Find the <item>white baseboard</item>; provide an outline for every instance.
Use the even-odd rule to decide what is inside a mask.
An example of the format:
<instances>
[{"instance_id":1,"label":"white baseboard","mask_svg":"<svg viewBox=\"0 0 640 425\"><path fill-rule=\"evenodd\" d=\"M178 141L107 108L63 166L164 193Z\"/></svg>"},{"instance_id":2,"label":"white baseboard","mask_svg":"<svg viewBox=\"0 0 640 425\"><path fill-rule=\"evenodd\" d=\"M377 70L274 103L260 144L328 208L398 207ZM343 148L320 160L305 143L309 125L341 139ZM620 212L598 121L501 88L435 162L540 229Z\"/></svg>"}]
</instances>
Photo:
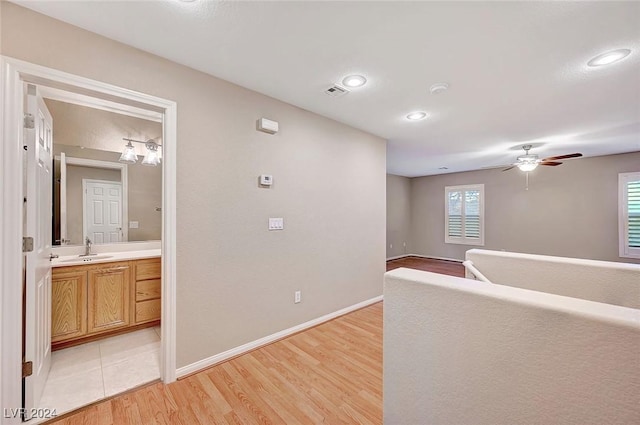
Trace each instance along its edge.
<instances>
[{"instance_id":1,"label":"white baseboard","mask_svg":"<svg viewBox=\"0 0 640 425\"><path fill-rule=\"evenodd\" d=\"M334 312L281 331L248 343L204 359L177 369L176 374L178 378L193 374L214 365L225 361L287 337L299 332L318 325L338 317L373 304L383 300L383 295L358 303Z\"/></svg>"},{"instance_id":2,"label":"white baseboard","mask_svg":"<svg viewBox=\"0 0 640 425\"><path fill-rule=\"evenodd\" d=\"M403 254L405 255L396 256L387 258L387 262L388 261L409 257L415 257L440 260L462 263L464 260L441 257L427 255L413 254Z\"/></svg>"},{"instance_id":3,"label":"white baseboard","mask_svg":"<svg viewBox=\"0 0 640 425\"><path fill-rule=\"evenodd\" d=\"M401 255L390 257L387 258L386 261L394 260L409 257L414 255L410 254L404 254L402 255Z\"/></svg>"}]
</instances>

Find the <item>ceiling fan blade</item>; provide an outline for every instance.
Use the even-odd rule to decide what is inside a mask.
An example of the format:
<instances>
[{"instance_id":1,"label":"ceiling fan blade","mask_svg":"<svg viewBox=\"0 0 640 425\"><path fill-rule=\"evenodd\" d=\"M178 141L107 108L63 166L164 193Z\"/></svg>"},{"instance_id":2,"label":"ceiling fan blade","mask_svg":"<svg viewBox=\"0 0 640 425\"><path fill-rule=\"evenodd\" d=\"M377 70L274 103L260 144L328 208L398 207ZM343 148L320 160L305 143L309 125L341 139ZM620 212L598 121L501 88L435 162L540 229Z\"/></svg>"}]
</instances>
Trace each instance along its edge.
<instances>
[{"instance_id":1,"label":"ceiling fan blade","mask_svg":"<svg viewBox=\"0 0 640 425\"><path fill-rule=\"evenodd\" d=\"M508 171L516 167L515 166L514 164L513 166L511 166L507 168L502 170L504 173L504 171Z\"/></svg>"},{"instance_id":2,"label":"ceiling fan blade","mask_svg":"<svg viewBox=\"0 0 640 425\"><path fill-rule=\"evenodd\" d=\"M479 169L494 169L508 167L512 165L513 164L502 164L504 165L500 165L490 166L482 167Z\"/></svg>"},{"instance_id":3,"label":"ceiling fan blade","mask_svg":"<svg viewBox=\"0 0 640 425\"><path fill-rule=\"evenodd\" d=\"M582 157L582 154L580 153L572 153L574 154L569 154L551 157L546 158L542 159L542 162L553 161L563 159L567 159L571 158Z\"/></svg>"},{"instance_id":4,"label":"ceiling fan blade","mask_svg":"<svg viewBox=\"0 0 640 425\"><path fill-rule=\"evenodd\" d=\"M548 161L543 161L539 163L539 165L556 166L564 164L562 162Z\"/></svg>"}]
</instances>

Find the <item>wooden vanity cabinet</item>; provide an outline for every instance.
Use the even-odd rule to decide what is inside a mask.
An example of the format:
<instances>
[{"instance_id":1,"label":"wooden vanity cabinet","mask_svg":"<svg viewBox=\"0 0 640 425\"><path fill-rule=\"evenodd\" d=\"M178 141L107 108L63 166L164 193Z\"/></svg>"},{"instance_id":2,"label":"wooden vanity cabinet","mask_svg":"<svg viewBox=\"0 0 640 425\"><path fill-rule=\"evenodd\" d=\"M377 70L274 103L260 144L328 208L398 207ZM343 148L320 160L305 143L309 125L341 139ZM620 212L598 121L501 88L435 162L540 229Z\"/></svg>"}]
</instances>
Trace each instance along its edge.
<instances>
[{"instance_id":1,"label":"wooden vanity cabinet","mask_svg":"<svg viewBox=\"0 0 640 425\"><path fill-rule=\"evenodd\" d=\"M87 332L91 334L122 327L127 327L130 323L130 267L129 262L106 263L101 267L87 270L88 276Z\"/></svg>"},{"instance_id":2,"label":"wooden vanity cabinet","mask_svg":"<svg viewBox=\"0 0 640 425\"><path fill-rule=\"evenodd\" d=\"M138 260L135 265L135 301L132 305L132 310L135 315L135 323L140 324L160 320L161 314L161 262L159 258L152 258L154 259Z\"/></svg>"},{"instance_id":3,"label":"wooden vanity cabinet","mask_svg":"<svg viewBox=\"0 0 640 425\"><path fill-rule=\"evenodd\" d=\"M161 278L160 258L145 259L54 268L52 272L52 349L57 349L156 324L160 321Z\"/></svg>"},{"instance_id":4,"label":"wooden vanity cabinet","mask_svg":"<svg viewBox=\"0 0 640 425\"><path fill-rule=\"evenodd\" d=\"M64 269L54 269L52 279L52 308L51 335L52 343L85 336L87 332L87 320L86 316L87 312L85 307L87 303L87 275L86 271L73 268L66 268Z\"/></svg>"}]
</instances>

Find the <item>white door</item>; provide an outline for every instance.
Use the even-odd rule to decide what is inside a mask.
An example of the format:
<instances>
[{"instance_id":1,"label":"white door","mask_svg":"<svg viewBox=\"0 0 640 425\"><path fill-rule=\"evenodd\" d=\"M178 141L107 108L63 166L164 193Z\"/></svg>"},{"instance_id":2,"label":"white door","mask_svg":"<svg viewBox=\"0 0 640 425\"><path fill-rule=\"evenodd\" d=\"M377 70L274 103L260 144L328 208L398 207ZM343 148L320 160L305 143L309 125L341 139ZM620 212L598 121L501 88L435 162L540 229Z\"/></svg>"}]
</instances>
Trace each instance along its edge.
<instances>
[{"instance_id":1,"label":"white door","mask_svg":"<svg viewBox=\"0 0 640 425\"><path fill-rule=\"evenodd\" d=\"M36 85L27 85L26 110L27 117L24 133L24 143L26 147L26 214L25 237L33 237L33 251L25 253L25 269L26 273L25 290L25 339L24 343L25 361L32 361L32 375L24 378L24 396L25 420L30 419L28 415L31 409L40 407L39 403L50 368L51 356L51 270L50 259L52 239L52 118L42 98L38 95Z\"/></svg>"},{"instance_id":2,"label":"white door","mask_svg":"<svg viewBox=\"0 0 640 425\"><path fill-rule=\"evenodd\" d=\"M84 208L83 212L84 230L84 238L88 237L94 243L110 243L122 241L122 184L117 182L113 182L97 180L83 179L83 186Z\"/></svg>"}]
</instances>

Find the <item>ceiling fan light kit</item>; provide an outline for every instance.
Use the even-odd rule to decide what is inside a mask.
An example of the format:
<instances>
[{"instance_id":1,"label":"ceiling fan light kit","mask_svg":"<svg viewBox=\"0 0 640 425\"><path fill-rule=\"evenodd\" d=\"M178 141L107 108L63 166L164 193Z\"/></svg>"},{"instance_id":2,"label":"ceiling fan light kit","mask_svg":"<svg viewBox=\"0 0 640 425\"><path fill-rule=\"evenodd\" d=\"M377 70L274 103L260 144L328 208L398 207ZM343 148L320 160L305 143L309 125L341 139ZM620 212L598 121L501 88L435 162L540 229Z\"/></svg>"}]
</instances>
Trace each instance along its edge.
<instances>
[{"instance_id":1,"label":"ceiling fan light kit","mask_svg":"<svg viewBox=\"0 0 640 425\"><path fill-rule=\"evenodd\" d=\"M526 162L518 165L518 168L522 171L527 172L532 171L537 168L538 164L537 162Z\"/></svg>"},{"instance_id":2,"label":"ceiling fan light kit","mask_svg":"<svg viewBox=\"0 0 640 425\"><path fill-rule=\"evenodd\" d=\"M576 153L557 156L544 158L545 159L539 159L538 155L534 154L529 154L529 150L532 149L532 145L523 145L522 148L525 152L525 155L517 156L517 161L507 168L506 168L501 171L507 171L512 169L515 167L524 172L528 172L532 171L538 167L538 165L549 166L555 166L562 165L562 162L557 160L582 157L582 153Z\"/></svg>"}]
</instances>

